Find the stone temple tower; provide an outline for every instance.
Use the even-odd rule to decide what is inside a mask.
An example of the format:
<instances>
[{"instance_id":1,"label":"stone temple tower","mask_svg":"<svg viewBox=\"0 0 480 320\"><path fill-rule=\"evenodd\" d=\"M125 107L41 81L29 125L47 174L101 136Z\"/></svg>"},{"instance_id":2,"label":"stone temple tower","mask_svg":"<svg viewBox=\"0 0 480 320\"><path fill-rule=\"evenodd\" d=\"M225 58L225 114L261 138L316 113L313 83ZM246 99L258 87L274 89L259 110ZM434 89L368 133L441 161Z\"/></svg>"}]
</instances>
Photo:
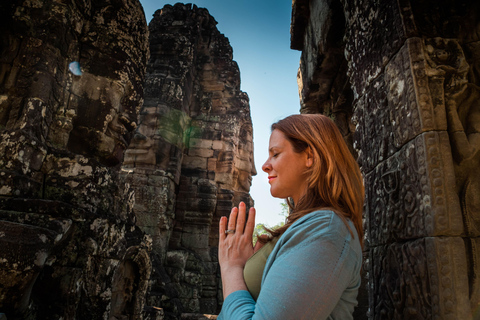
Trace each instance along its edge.
<instances>
[{"instance_id":1,"label":"stone temple tower","mask_svg":"<svg viewBox=\"0 0 480 320\"><path fill-rule=\"evenodd\" d=\"M252 175L256 174L253 158L252 126L247 93L240 91L240 77L238 65L232 59L232 49L227 38L217 30L215 19L205 10L190 4L167 5L156 12L149 26L150 57L147 68L144 103L140 111L138 128L126 154L123 169L126 179L135 191L135 212L137 224L144 232L152 237L152 259L154 267L148 305L161 307L166 314L185 313L218 313L222 301L217 256L218 222L221 215L228 215L232 207L241 201L253 205L249 192Z\"/></svg>"}]
</instances>

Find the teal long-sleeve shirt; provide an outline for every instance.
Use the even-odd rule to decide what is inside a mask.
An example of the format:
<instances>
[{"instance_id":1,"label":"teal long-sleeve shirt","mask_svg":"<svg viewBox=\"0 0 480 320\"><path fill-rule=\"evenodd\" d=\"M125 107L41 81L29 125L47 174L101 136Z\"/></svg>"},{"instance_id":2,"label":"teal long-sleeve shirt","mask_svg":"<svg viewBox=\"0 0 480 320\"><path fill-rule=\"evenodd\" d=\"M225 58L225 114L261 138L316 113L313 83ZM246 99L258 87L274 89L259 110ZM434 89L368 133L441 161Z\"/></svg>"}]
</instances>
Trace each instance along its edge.
<instances>
[{"instance_id":1,"label":"teal long-sleeve shirt","mask_svg":"<svg viewBox=\"0 0 480 320\"><path fill-rule=\"evenodd\" d=\"M331 211L323 210L313 212L299 219L281 236L267 260L263 274L260 293L256 303L248 291L242 290L231 293L225 300L218 320L234 320L253 319L257 320L326 319L353 319L352 315L354 308L357 304L357 295L361 280L360 272L362 261L362 251L356 230L352 222L348 222L350 228L353 233L353 237L343 221L338 215Z\"/></svg>"}]
</instances>

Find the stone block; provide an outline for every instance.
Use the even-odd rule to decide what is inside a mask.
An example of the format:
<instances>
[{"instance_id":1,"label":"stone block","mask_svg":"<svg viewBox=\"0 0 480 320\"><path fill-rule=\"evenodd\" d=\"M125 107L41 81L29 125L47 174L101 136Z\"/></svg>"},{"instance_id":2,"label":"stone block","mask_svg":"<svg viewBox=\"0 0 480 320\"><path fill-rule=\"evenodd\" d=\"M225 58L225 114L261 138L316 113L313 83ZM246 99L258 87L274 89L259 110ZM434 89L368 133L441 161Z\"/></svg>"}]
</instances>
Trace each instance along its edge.
<instances>
[{"instance_id":1,"label":"stone block","mask_svg":"<svg viewBox=\"0 0 480 320\"><path fill-rule=\"evenodd\" d=\"M390 0L378 2L374 2L367 0L343 0L346 23L346 43L345 48L348 65L348 73L354 93L357 97L363 95L365 87L369 86L374 78L380 75L384 67L403 44L407 36L405 32L402 10L405 5L401 2ZM377 31L382 29L382 33Z\"/></svg>"},{"instance_id":2,"label":"stone block","mask_svg":"<svg viewBox=\"0 0 480 320\"><path fill-rule=\"evenodd\" d=\"M434 104L429 93L429 80L426 75L427 71L422 42L419 38L413 38L408 40L386 67L384 73L374 80L368 89L368 93L359 98L355 107L353 118L356 128L354 135L354 146L359 155L358 160L364 171L370 171L375 165L389 157L405 144L422 132L434 130L446 130L445 121L445 110Z\"/></svg>"},{"instance_id":3,"label":"stone block","mask_svg":"<svg viewBox=\"0 0 480 320\"><path fill-rule=\"evenodd\" d=\"M246 160L238 159L239 158L235 159L235 167L239 170L241 170L247 172L251 172L253 167L253 162L249 161L251 160Z\"/></svg>"},{"instance_id":4,"label":"stone block","mask_svg":"<svg viewBox=\"0 0 480 320\"><path fill-rule=\"evenodd\" d=\"M189 148L196 148L207 149L211 149L213 145L213 141L212 140L198 139L190 139L189 146Z\"/></svg>"},{"instance_id":5,"label":"stone block","mask_svg":"<svg viewBox=\"0 0 480 320\"><path fill-rule=\"evenodd\" d=\"M224 150L225 146L225 143L223 141L219 140L214 140L212 144L212 148L215 150Z\"/></svg>"},{"instance_id":6,"label":"stone block","mask_svg":"<svg viewBox=\"0 0 480 320\"><path fill-rule=\"evenodd\" d=\"M216 169L217 163L217 159L213 158L209 158L207 161L207 170L211 171L215 171Z\"/></svg>"},{"instance_id":7,"label":"stone block","mask_svg":"<svg viewBox=\"0 0 480 320\"><path fill-rule=\"evenodd\" d=\"M183 167L189 169L206 169L207 167L207 158L195 156L184 156L183 163Z\"/></svg>"},{"instance_id":8,"label":"stone block","mask_svg":"<svg viewBox=\"0 0 480 320\"><path fill-rule=\"evenodd\" d=\"M202 84L203 87L205 91L210 92L219 91L223 91L225 87L226 86L222 83L215 81L204 81Z\"/></svg>"},{"instance_id":9,"label":"stone block","mask_svg":"<svg viewBox=\"0 0 480 320\"><path fill-rule=\"evenodd\" d=\"M216 181L221 185L224 187L231 187L232 181L232 174L229 172L218 172L220 173L216 173Z\"/></svg>"},{"instance_id":10,"label":"stone block","mask_svg":"<svg viewBox=\"0 0 480 320\"><path fill-rule=\"evenodd\" d=\"M211 149L197 148L192 148L188 149L188 155L191 156L196 156L205 158L209 158L213 156L214 152L215 151Z\"/></svg>"},{"instance_id":11,"label":"stone block","mask_svg":"<svg viewBox=\"0 0 480 320\"><path fill-rule=\"evenodd\" d=\"M212 297L210 298L205 298L199 299L200 301L200 308L204 313L208 313L211 315L206 315L204 316L208 319L215 319L218 317L214 314L218 311L216 310L217 306L217 299L216 299Z\"/></svg>"},{"instance_id":12,"label":"stone block","mask_svg":"<svg viewBox=\"0 0 480 320\"><path fill-rule=\"evenodd\" d=\"M198 249L207 248L208 246L208 235L196 233L191 233L183 232L181 242L182 246L189 249Z\"/></svg>"},{"instance_id":13,"label":"stone block","mask_svg":"<svg viewBox=\"0 0 480 320\"><path fill-rule=\"evenodd\" d=\"M217 189L215 181L213 181L209 179L199 179L198 182L198 192L203 196L201 197L210 198L216 198L216 193Z\"/></svg>"},{"instance_id":14,"label":"stone block","mask_svg":"<svg viewBox=\"0 0 480 320\"><path fill-rule=\"evenodd\" d=\"M202 198L198 197L200 198L189 199L185 199L185 201L177 201L177 208L183 210L187 212L197 212L201 216L205 213L211 213L214 211L216 203L216 199ZM187 214L186 216L191 216Z\"/></svg>"},{"instance_id":15,"label":"stone block","mask_svg":"<svg viewBox=\"0 0 480 320\"><path fill-rule=\"evenodd\" d=\"M459 235L463 233L463 221L459 201L454 190L455 182L452 159L450 152L448 135L444 132L431 131L421 134L392 156L381 163L365 176L366 192L366 219L365 227L369 244L373 246L384 244L397 240L415 239L420 237L446 235Z\"/></svg>"}]
</instances>

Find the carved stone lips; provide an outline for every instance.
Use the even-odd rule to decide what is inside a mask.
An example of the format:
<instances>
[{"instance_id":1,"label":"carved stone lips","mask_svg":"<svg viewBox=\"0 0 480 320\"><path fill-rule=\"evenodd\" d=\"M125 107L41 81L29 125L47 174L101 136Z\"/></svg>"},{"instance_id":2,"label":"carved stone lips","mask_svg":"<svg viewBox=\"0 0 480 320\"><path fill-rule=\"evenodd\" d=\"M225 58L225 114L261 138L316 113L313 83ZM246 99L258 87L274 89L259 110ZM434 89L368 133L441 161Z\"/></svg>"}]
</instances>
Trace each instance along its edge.
<instances>
[{"instance_id":1,"label":"carved stone lips","mask_svg":"<svg viewBox=\"0 0 480 320\"><path fill-rule=\"evenodd\" d=\"M137 126L135 122L130 120L125 114L121 114L119 117L119 122L124 125L126 130L129 132L131 132L135 130Z\"/></svg>"},{"instance_id":2,"label":"carved stone lips","mask_svg":"<svg viewBox=\"0 0 480 320\"><path fill-rule=\"evenodd\" d=\"M119 144L123 149L127 148L131 139L131 132L135 130L137 126L135 122L130 120L126 114L120 114L109 125L110 136L116 140L117 144Z\"/></svg>"}]
</instances>

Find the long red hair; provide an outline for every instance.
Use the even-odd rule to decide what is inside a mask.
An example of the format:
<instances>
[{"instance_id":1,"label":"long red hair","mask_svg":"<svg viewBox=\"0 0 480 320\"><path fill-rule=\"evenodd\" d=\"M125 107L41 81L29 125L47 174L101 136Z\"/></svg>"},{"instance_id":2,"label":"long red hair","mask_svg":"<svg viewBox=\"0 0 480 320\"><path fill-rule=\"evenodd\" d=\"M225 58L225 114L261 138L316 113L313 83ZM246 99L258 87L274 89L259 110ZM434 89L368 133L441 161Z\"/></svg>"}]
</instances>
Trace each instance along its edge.
<instances>
[{"instance_id":1,"label":"long red hair","mask_svg":"<svg viewBox=\"0 0 480 320\"><path fill-rule=\"evenodd\" d=\"M363 229L362 216L364 200L364 189L362 176L358 165L348 148L338 128L330 118L319 114L304 114L300 115L292 115L273 124L271 129L281 131L292 144L294 152L301 153L310 148L313 155L313 165L308 169L307 192L293 205L287 200L291 210L284 226L273 230L268 230L274 237L280 235L301 217L313 211L321 209L330 209L340 216L345 223L349 218L353 223L359 236L359 240L363 247Z\"/></svg>"}]
</instances>

